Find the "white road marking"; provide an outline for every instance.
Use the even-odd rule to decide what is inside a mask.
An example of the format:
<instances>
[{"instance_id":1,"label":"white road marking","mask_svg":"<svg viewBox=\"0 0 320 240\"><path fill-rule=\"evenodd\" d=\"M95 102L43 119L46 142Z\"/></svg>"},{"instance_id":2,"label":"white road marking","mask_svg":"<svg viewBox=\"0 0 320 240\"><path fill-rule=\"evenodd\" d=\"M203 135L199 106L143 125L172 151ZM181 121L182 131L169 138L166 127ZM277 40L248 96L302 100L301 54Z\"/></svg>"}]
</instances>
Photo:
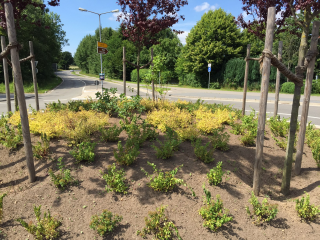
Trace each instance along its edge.
<instances>
[{"instance_id":1,"label":"white road marking","mask_svg":"<svg viewBox=\"0 0 320 240\"><path fill-rule=\"evenodd\" d=\"M47 101L51 102L60 100L61 101L65 101L70 99L59 99L57 100L43 100L44 102Z\"/></svg>"}]
</instances>

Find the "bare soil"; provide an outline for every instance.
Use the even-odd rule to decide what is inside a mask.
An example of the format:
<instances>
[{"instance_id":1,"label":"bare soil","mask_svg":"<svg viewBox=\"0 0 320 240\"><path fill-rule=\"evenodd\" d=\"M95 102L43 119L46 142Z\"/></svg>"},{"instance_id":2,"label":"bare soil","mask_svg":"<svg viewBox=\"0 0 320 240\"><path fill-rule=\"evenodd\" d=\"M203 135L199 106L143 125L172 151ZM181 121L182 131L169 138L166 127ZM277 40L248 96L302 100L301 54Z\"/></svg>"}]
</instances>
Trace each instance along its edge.
<instances>
[{"instance_id":1,"label":"bare soil","mask_svg":"<svg viewBox=\"0 0 320 240\"><path fill-rule=\"evenodd\" d=\"M292 172L291 191L289 196L284 197L280 191L285 152L276 145L267 126L264 144L264 157L262 165L262 186L259 200L266 196L271 203L278 205L279 212L276 219L267 224L260 226L254 225L245 210L252 191L253 168L255 155L255 147L246 147L240 144L239 136L230 133L229 151L223 152L216 150L214 154L215 162L208 164L198 161L195 156L190 142L184 142L172 158L165 160L157 159L151 142L145 142L142 147L136 163L128 167L124 167L129 185L129 193L125 195L105 191L105 182L101 177L100 170L105 171L107 166L115 162L113 151L118 143L99 142L99 133L92 135L92 141L97 141L95 161L91 164L75 164L65 140L59 139L53 139L50 144L51 158L56 159L61 156L74 177L79 180L79 185L70 187L63 191L58 190L52 183L48 173L49 168L56 168L56 161L47 160L35 161L37 181L33 183L29 183L24 151L23 147L14 152L9 152L6 148L0 147L0 193L8 192L8 196L4 198L4 215L0 231L0 239L33 239L32 235L27 232L15 219L22 218L26 221L35 221L33 210L33 205L42 205L42 213L49 208L53 216L62 218L62 224L59 228L61 232L60 239L142 239L135 234L145 226L144 219L149 211L153 211L161 205L168 205L166 213L177 226L183 240L209 239L319 239L320 231L319 220L310 223L302 222L295 211L295 204L294 199L301 198L305 191L309 193L313 204L320 205L320 172L306 144L304 151L301 175L296 176ZM203 206L203 182L211 192L213 197L219 194L224 203L224 207L229 209L234 220L216 232L212 232L202 226L203 222L198 210ZM192 196L190 190L184 187L179 187L170 193L156 192L145 184L149 181L140 169L142 167L151 173L151 167L147 166L147 161L154 163L163 170L170 170L182 164L182 169L178 172L177 177L181 178L194 189L197 197ZM103 238L88 226L92 215L101 214L104 209L123 216L123 220L113 233ZM223 161L223 169L230 172L228 181L223 180L221 186L209 186L206 175L219 161ZM124 131L120 136L120 141L125 141L127 137ZM32 142L37 143L39 136L32 136ZM112 117L109 123L118 123L118 119ZM226 126L226 131L230 132L230 127ZM163 139L162 133L159 139Z\"/></svg>"}]
</instances>

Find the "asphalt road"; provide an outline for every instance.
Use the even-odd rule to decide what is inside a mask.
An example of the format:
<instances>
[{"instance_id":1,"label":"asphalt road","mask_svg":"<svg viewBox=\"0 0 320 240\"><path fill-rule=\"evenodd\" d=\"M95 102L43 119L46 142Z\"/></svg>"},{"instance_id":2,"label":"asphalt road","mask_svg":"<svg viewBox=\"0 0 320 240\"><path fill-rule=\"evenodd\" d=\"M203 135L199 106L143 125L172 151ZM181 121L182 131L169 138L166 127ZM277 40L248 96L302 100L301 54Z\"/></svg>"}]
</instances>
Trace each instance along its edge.
<instances>
[{"instance_id":1,"label":"asphalt road","mask_svg":"<svg viewBox=\"0 0 320 240\"><path fill-rule=\"evenodd\" d=\"M68 102L69 100L81 98L84 92L91 92L93 98L95 90L101 90L101 85L96 87L94 78L74 75L67 71L55 73L64 80L62 84L52 91L44 94L39 94L40 109L45 109L45 103L47 103L59 100L64 103ZM242 92L233 92L214 90L194 89L171 87L171 90L166 95L166 99L173 100L181 99L194 102L199 98L209 103L220 103L233 105L233 107L240 109L242 108ZM308 121L312 121L313 124L320 126L320 97L311 96ZM278 110L280 116L282 117L289 118L291 114L291 103L293 98L293 94L280 94L280 102ZM249 114L251 108L255 109L258 113L259 105L260 93L248 93L247 96L246 110ZM274 93L269 93L268 96L267 112L268 116L273 116L274 104ZM118 89L117 93L123 93L123 84L119 82L109 82L104 81L104 88L110 88L114 87ZM5 94L0 94L0 112L6 112ZM32 107L35 108L35 101L34 97L25 99L28 107L30 103ZM127 95L136 95L136 84L127 83L127 86L133 87L135 91L132 93L127 90ZM141 88L141 96L146 96L147 89ZM300 119L302 106L299 111L299 121ZM30 93L25 95L30 97ZM303 101L303 95L300 100ZM150 91L149 92L149 96L151 96ZM13 100L12 102L12 109L13 107Z\"/></svg>"}]
</instances>

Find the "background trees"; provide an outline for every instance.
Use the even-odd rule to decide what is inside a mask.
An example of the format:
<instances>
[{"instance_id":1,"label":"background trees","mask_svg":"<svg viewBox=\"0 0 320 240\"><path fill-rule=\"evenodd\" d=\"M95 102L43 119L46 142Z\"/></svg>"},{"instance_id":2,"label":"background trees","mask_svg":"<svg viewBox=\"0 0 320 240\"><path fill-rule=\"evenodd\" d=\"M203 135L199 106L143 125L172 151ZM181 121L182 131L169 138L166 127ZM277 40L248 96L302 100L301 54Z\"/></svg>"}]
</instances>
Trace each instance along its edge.
<instances>
[{"instance_id":1,"label":"background trees","mask_svg":"<svg viewBox=\"0 0 320 240\"><path fill-rule=\"evenodd\" d=\"M73 64L74 62L74 60L71 53L67 51L63 52L62 51L60 58L59 64L60 68L64 69L65 70L69 69L69 66Z\"/></svg>"}]
</instances>

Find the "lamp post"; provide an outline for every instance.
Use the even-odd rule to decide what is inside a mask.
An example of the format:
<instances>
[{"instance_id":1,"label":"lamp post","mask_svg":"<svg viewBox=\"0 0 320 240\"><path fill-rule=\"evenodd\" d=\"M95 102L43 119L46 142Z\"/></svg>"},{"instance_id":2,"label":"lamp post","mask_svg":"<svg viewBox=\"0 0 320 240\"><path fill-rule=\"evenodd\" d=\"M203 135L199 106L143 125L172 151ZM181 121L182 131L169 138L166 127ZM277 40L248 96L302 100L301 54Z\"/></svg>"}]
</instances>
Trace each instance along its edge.
<instances>
[{"instance_id":1,"label":"lamp post","mask_svg":"<svg viewBox=\"0 0 320 240\"><path fill-rule=\"evenodd\" d=\"M119 12L119 10L117 9L107 12L102 13L98 13L87 10L83 8L79 8L79 10L85 12L89 12L99 15L99 31L100 43L101 41L101 25L100 16L104 14L111 13ZM101 74L103 73L102 60L102 53L100 53L100 57L101 69ZM102 92L100 93L103 93L103 81L101 81L102 89L101 87Z\"/></svg>"}]
</instances>

